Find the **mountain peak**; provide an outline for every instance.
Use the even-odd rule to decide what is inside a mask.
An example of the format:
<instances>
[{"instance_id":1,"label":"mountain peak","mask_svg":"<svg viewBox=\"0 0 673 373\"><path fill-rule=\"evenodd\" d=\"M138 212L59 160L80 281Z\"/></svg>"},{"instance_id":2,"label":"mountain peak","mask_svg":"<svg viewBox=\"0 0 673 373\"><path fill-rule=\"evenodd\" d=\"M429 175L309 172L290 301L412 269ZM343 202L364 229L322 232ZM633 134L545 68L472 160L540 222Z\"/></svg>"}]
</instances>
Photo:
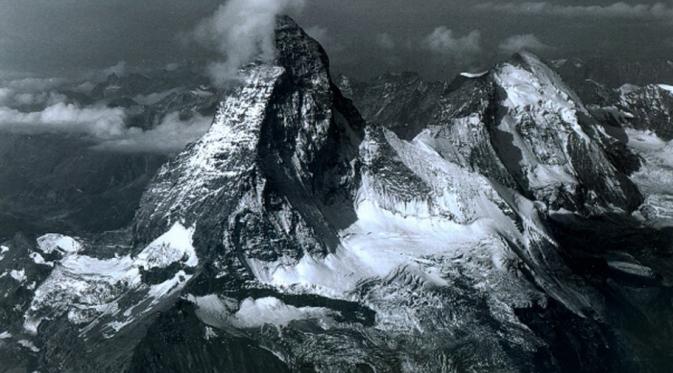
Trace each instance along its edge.
<instances>
[{"instance_id":1,"label":"mountain peak","mask_svg":"<svg viewBox=\"0 0 673 373\"><path fill-rule=\"evenodd\" d=\"M329 60L326 53L320 44L316 40L312 38L289 16L279 16L276 20L275 39L276 51L276 64L287 69L290 74L296 78L304 77L308 75L317 73L326 80L329 69Z\"/></svg>"}]
</instances>

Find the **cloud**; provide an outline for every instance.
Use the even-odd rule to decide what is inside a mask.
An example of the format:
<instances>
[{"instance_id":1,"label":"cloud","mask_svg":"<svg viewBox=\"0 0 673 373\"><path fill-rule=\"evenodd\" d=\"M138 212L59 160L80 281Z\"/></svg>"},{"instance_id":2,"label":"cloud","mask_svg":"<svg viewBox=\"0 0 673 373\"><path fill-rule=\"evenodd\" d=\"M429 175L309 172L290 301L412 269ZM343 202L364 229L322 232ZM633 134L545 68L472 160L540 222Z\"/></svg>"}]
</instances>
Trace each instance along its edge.
<instances>
[{"instance_id":1,"label":"cloud","mask_svg":"<svg viewBox=\"0 0 673 373\"><path fill-rule=\"evenodd\" d=\"M197 114L189 119L181 119L177 112L166 115L157 127L145 131L137 127L126 127L127 114L124 109L101 106L80 107L73 104L66 104L61 102L50 106L41 111L31 112L24 112L6 107L0 107L0 131L21 134L54 134L77 135L82 136L95 143L94 149L117 152L174 153L183 149L185 145L198 139L206 132L210 126L212 119Z\"/></svg>"},{"instance_id":2,"label":"cloud","mask_svg":"<svg viewBox=\"0 0 673 373\"><path fill-rule=\"evenodd\" d=\"M558 16L569 17L589 17L614 18L662 20L669 21L673 19L673 7L663 3L647 4L628 4L624 2L618 2L607 5L566 5L552 4L548 2L523 2L519 3L509 2L488 2L475 5L476 9L481 10L502 12L511 14L530 15Z\"/></svg>"},{"instance_id":3,"label":"cloud","mask_svg":"<svg viewBox=\"0 0 673 373\"><path fill-rule=\"evenodd\" d=\"M454 35L453 31L444 26L437 28L422 41L426 48L436 53L452 57L459 60L469 60L481 52L481 31L475 30L461 37Z\"/></svg>"},{"instance_id":4,"label":"cloud","mask_svg":"<svg viewBox=\"0 0 673 373\"><path fill-rule=\"evenodd\" d=\"M302 9L305 0L231 0L219 7L217 11L210 17L202 21L194 32L195 38L205 45L213 47L222 55L223 60L209 64L208 72L216 86L224 86L238 77L238 69L243 65L259 58L266 61L273 59L275 53L274 32L276 16L283 13Z\"/></svg>"},{"instance_id":5,"label":"cloud","mask_svg":"<svg viewBox=\"0 0 673 373\"><path fill-rule=\"evenodd\" d=\"M390 50L395 48L396 44L393 38L390 34L386 33L381 33L377 35L375 40L377 45L383 49L385 49Z\"/></svg>"},{"instance_id":6,"label":"cloud","mask_svg":"<svg viewBox=\"0 0 673 373\"><path fill-rule=\"evenodd\" d=\"M62 87L67 84L67 80L60 78L22 78L0 82L0 106L4 106L12 108L32 107L50 105L65 101L66 97L54 90Z\"/></svg>"},{"instance_id":7,"label":"cloud","mask_svg":"<svg viewBox=\"0 0 673 373\"><path fill-rule=\"evenodd\" d=\"M524 50L536 51L538 52L548 50L553 48L540 41L535 35L531 34L524 34L522 35L514 35L509 37L502 42L499 46L499 50L503 52L508 54L512 54Z\"/></svg>"},{"instance_id":8,"label":"cloud","mask_svg":"<svg viewBox=\"0 0 673 373\"><path fill-rule=\"evenodd\" d=\"M161 123L156 127L147 131L143 131L137 128L131 128L125 133L123 137L107 140L94 147L94 149L103 151L137 153L156 153L165 154L176 153L184 149L186 145L199 139L208 131L212 122L212 118L202 116L197 114L191 118L183 120L180 119L179 113L175 112L165 116Z\"/></svg>"},{"instance_id":9,"label":"cloud","mask_svg":"<svg viewBox=\"0 0 673 373\"><path fill-rule=\"evenodd\" d=\"M127 67L127 63L124 61L119 61L118 63L103 70L105 77L114 74L120 77L121 77L125 76L128 71Z\"/></svg>"},{"instance_id":10,"label":"cloud","mask_svg":"<svg viewBox=\"0 0 673 373\"><path fill-rule=\"evenodd\" d=\"M0 129L14 133L32 134L41 133L73 133L90 136L94 138L104 139L122 136L126 130L125 124L126 114L122 108L110 108L102 106L95 106L83 108L73 104L67 104L60 102L47 107L43 111L29 112L23 112L7 107L0 107Z\"/></svg>"},{"instance_id":11,"label":"cloud","mask_svg":"<svg viewBox=\"0 0 673 373\"><path fill-rule=\"evenodd\" d=\"M60 87L69 82L68 80L61 78L40 78L30 77L28 78L16 79L4 82L2 85L13 90L23 92L35 92L44 91Z\"/></svg>"}]
</instances>

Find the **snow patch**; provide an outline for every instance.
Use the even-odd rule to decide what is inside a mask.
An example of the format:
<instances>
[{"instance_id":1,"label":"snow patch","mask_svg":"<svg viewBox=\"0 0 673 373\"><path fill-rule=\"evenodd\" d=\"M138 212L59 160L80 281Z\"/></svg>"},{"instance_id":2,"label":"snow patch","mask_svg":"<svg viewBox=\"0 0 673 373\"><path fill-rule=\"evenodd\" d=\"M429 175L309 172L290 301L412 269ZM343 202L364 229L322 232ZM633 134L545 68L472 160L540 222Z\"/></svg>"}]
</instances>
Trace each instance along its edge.
<instances>
[{"instance_id":1,"label":"snow patch","mask_svg":"<svg viewBox=\"0 0 673 373\"><path fill-rule=\"evenodd\" d=\"M673 87L672 85L660 84L659 83L658 87L668 92L668 93L673 95Z\"/></svg>"},{"instance_id":2,"label":"snow patch","mask_svg":"<svg viewBox=\"0 0 673 373\"><path fill-rule=\"evenodd\" d=\"M32 342L24 339L17 341L18 344L23 347L30 350L31 351L36 353L40 351L40 349L35 346Z\"/></svg>"},{"instance_id":3,"label":"snow patch","mask_svg":"<svg viewBox=\"0 0 673 373\"><path fill-rule=\"evenodd\" d=\"M179 224L174 224L170 230L148 245L137 257L136 264L145 267L146 269L155 268L166 268L171 264L182 260L186 266L193 267L198 266L198 259L192 243L194 228L186 228Z\"/></svg>"},{"instance_id":4,"label":"snow patch","mask_svg":"<svg viewBox=\"0 0 673 373\"><path fill-rule=\"evenodd\" d=\"M257 299L249 298L245 299L240 305L240 309L233 315L232 322L235 326L242 328L248 328L259 327L268 324L279 326L286 326L291 322L297 320L329 318L333 313L330 309L318 307L296 307L286 304L279 299L272 297L266 297Z\"/></svg>"},{"instance_id":5,"label":"snow patch","mask_svg":"<svg viewBox=\"0 0 673 373\"><path fill-rule=\"evenodd\" d=\"M55 234L47 234L42 236L37 239L38 248L45 254L50 254L55 251L65 254L71 254L76 253L82 250L82 246L80 242L71 237L59 234Z\"/></svg>"},{"instance_id":6,"label":"snow patch","mask_svg":"<svg viewBox=\"0 0 673 373\"><path fill-rule=\"evenodd\" d=\"M54 263L50 261L46 261L41 254L40 254L36 252L32 252L29 256L33 261L36 264L40 265L44 265L52 267L54 266Z\"/></svg>"},{"instance_id":7,"label":"snow patch","mask_svg":"<svg viewBox=\"0 0 673 373\"><path fill-rule=\"evenodd\" d=\"M196 305L196 314L205 324L218 328L229 326L241 328L250 328L262 326L268 324L279 326L287 326L291 321L309 319L332 320L336 312L322 307L297 307L285 304L282 300L274 297L266 297L255 299L251 297L245 299L239 303L233 299L220 297L214 294L204 296L198 297L190 295L185 298Z\"/></svg>"},{"instance_id":8,"label":"snow patch","mask_svg":"<svg viewBox=\"0 0 673 373\"><path fill-rule=\"evenodd\" d=\"M26 282L27 278L25 274L25 270L23 269L19 270L11 270L10 275L13 279L20 283Z\"/></svg>"},{"instance_id":9,"label":"snow patch","mask_svg":"<svg viewBox=\"0 0 673 373\"><path fill-rule=\"evenodd\" d=\"M487 73L488 75L488 71L484 71L482 72L476 73L464 72L460 73L460 76L471 79L478 78L485 76Z\"/></svg>"},{"instance_id":10,"label":"snow patch","mask_svg":"<svg viewBox=\"0 0 673 373\"><path fill-rule=\"evenodd\" d=\"M132 314L117 315L121 312L118 305L121 298L141 294L142 302L151 301L142 312L147 312L162 299L174 294L178 290L183 288L192 275L188 275L184 270L180 270L171 278L159 284L147 285L142 282L141 269L165 268L176 262L182 262L185 266L194 267L199 262L191 242L194 229L185 227L177 222L164 234L151 243L136 257L129 256L101 259L79 254L79 250L67 250L64 258L59 261L50 275L36 290L30 308L24 317L24 328L32 334L37 333L39 325L44 318L56 317L67 312L69 322L77 325L88 323L95 324L95 320L103 316L122 317L122 320L113 320L107 326L116 331L134 320ZM54 243L66 236L52 236L42 241L46 253L56 250ZM70 248L81 247L79 243L67 240Z\"/></svg>"}]
</instances>

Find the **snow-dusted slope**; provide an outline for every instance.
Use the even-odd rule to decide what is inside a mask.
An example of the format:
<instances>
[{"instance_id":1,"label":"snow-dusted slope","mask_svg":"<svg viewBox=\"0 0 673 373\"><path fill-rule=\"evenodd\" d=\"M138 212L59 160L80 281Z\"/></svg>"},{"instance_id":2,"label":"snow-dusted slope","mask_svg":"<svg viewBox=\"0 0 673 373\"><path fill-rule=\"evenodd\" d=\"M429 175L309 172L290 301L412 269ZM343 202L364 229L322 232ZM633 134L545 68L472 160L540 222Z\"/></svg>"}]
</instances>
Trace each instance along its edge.
<instances>
[{"instance_id":1,"label":"snow-dusted slope","mask_svg":"<svg viewBox=\"0 0 673 373\"><path fill-rule=\"evenodd\" d=\"M655 133L648 131L641 131L633 129L627 129L629 147L642 157L643 161L639 170L632 175L632 179L639 187L645 196L645 200L639 211L648 222L656 226L673 226L673 191L671 187L673 183L673 142L661 140ZM670 122L671 127L673 127L673 122Z\"/></svg>"}]
</instances>

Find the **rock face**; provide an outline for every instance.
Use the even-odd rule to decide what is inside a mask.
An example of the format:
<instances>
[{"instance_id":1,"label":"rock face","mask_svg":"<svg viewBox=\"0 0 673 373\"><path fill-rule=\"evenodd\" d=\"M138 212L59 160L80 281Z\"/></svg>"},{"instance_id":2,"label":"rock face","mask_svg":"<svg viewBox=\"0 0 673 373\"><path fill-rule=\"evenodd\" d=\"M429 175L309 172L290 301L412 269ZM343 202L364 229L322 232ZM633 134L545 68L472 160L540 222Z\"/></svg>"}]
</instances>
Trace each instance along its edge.
<instances>
[{"instance_id":1,"label":"rock face","mask_svg":"<svg viewBox=\"0 0 673 373\"><path fill-rule=\"evenodd\" d=\"M649 131L653 131L661 140L669 141L673 140L673 109L673 86L659 84L661 85L648 85L642 88L633 86L623 86L619 91L620 95L619 100L615 106L625 113L628 125L638 130Z\"/></svg>"},{"instance_id":2,"label":"rock face","mask_svg":"<svg viewBox=\"0 0 673 373\"><path fill-rule=\"evenodd\" d=\"M430 105L431 109L421 107L412 112L425 119L424 123L436 138L445 138L453 144L442 152L453 161L484 174L532 199L543 202L551 209L564 208L568 210L589 213L599 213L615 208L630 211L639 206L641 198L637 190L617 164L613 164L607 151L617 140L603 131L576 94L564 84L560 77L536 57L527 53L521 53L508 62L500 64L489 72L478 76L460 76ZM391 94L377 95L381 83L375 82L367 93L353 96L357 106L378 107L383 103L372 105L367 98L376 97L385 102L388 96L399 97ZM384 110L365 118L387 124Z\"/></svg>"},{"instance_id":3,"label":"rock face","mask_svg":"<svg viewBox=\"0 0 673 373\"><path fill-rule=\"evenodd\" d=\"M449 84L427 84L409 75L384 77L370 89L350 86L350 93L365 114L366 121L330 78L327 54L289 18L279 18L275 34L277 54L272 63L253 63L241 69L241 81L224 96L209 132L162 167L145 193L130 229L85 239L53 234L40 237L35 245L20 236L2 244L0 278L5 290L1 311L0 358L10 369L85 372L242 371L358 371L655 372L670 362L670 357L658 358L639 350L642 340L616 327L622 315L612 294L625 289L619 285L606 289L610 274L631 281L644 281L659 294L645 300L639 311L663 320L661 311L647 308L649 304L670 304L670 293L663 289L660 272L667 270L642 252L619 256L602 246L579 250L589 233L573 235L574 219L597 219L608 213L625 217L641 203L640 193L606 151L616 139L607 134L559 77L534 56L524 53L480 76L464 76ZM665 327L656 336L665 341L671 328ZM652 243L663 251L666 239ZM591 273L584 259L599 268Z\"/></svg>"}]
</instances>

